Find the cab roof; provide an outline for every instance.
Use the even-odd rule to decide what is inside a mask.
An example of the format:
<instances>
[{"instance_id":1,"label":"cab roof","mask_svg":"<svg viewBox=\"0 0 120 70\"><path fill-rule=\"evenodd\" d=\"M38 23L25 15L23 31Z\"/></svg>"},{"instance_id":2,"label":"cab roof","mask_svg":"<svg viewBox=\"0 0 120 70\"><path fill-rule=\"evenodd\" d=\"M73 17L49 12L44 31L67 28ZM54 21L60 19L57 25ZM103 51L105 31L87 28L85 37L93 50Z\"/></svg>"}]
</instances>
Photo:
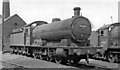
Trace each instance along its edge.
<instances>
[{"instance_id":1,"label":"cab roof","mask_svg":"<svg viewBox=\"0 0 120 70\"><path fill-rule=\"evenodd\" d=\"M108 24L103 26L98 29L97 32L99 30L103 30L109 28L111 26L120 26L120 22L116 22L118 23Z\"/></svg>"}]
</instances>

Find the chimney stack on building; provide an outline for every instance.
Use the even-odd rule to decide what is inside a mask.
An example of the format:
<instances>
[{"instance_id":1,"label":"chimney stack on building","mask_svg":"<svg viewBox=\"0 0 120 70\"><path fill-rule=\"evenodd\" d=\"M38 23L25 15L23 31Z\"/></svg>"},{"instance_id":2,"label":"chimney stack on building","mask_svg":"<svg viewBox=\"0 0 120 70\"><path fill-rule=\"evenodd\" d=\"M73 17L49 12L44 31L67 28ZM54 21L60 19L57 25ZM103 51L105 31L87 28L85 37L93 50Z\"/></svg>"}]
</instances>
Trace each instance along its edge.
<instances>
[{"instance_id":1,"label":"chimney stack on building","mask_svg":"<svg viewBox=\"0 0 120 70\"><path fill-rule=\"evenodd\" d=\"M10 17L10 9L9 0L3 0L3 4L2 8L3 6L2 10L3 8L2 13L3 19L5 19L9 17Z\"/></svg>"}]
</instances>

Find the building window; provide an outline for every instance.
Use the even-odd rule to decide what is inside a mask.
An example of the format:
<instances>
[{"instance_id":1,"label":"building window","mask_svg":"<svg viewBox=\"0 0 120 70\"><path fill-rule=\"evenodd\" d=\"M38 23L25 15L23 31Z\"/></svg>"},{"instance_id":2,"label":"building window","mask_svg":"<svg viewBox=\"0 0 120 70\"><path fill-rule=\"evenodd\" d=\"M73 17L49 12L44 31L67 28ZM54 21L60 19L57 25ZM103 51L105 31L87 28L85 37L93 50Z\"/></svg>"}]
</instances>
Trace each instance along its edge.
<instances>
[{"instance_id":1,"label":"building window","mask_svg":"<svg viewBox=\"0 0 120 70\"><path fill-rule=\"evenodd\" d=\"M17 26L17 23L14 23L15 26Z\"/></svg>"},{"instance_id":2,"label":"building window","mask_svg":"<svg viewBox=\"0 0 120 70\"><path fill-rule=\"evenodd\" d=\"M101 31L101 36L104 36L104 31Z\"/></svg>"},{"instance_id":3,"label":"building window","mask_svg":"<svg viewBox=\"0 0 120 70\"><path fill-rule=\"evenodd\" d=\"M104 31L101 31L101 34L104 34Z\"/></svg>"}]
</instances>

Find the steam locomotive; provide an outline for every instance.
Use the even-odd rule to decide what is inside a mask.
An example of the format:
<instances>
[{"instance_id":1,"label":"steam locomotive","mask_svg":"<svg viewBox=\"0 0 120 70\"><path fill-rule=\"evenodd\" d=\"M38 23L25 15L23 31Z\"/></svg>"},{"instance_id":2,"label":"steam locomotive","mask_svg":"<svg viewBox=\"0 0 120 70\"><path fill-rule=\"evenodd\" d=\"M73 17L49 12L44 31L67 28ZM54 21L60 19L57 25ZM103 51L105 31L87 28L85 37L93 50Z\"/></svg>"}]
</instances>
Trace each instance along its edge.
<instances>
[{"instance_id":1,"label":"steam locomotive","mask_svg":"<svg viewBox=\"0 0 120 70\"><path fill-rule=\"evenodd\" d=\"M10 46L12 49L13 53L17 53L24 54L31 56L32 56L35 58L44 59L50 61L54 61L60 63L66 63L68 62L77 63L82 59L86 59L87 63L89 63L88 59L89 57L89 55L95 54L96 50L95 52L96 48L95 47L91 47L90 45L90 41L88 39L91 34L91 24L89 19L85 17L79 15L81 10L79 7L75 7L74 10L74 16L71 16L73 17L68 19L62 20L61 20L58 18L54 18L52 21L52 23L48 23L44 21L36 21L30 24L26 25L23 27L18 29L14 29L12 33L11 34L11 42Z\"/></svg>"},{"instance_id":2,"label":"steam locomotive","mask_svg":"<svg viewBox=\"0 0 120 70\"><path fill-rule=\"evenodd\" d=\"M108 61L113 62L119 62L120 56L120 23L118 23L120 22L116 23L105 25L104 26L99 28L96 32L98 33L98 46L102 48L101 49L100 48L95 56L95 58L101 58Z\"/></svg>"}]
</instances>

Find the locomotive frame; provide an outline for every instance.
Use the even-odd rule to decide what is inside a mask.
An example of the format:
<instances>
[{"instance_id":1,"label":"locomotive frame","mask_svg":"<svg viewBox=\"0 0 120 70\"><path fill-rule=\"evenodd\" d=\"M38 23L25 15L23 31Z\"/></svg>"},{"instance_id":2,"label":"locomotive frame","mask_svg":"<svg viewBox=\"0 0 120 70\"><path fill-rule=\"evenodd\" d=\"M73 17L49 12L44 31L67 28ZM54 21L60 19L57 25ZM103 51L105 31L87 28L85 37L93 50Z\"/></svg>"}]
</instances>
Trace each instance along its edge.
<instances>
[{"instance_id":1,"label":"locomotive frame","mask_svg":"<svg viewBox=\"0 0 120 70\"><path fill-rule=\"evenodd\" d=\"M62 35L60 36L65 36L65 38L63 37L61 37L61 41L52 41L51 42L40 39L37 36L37 40L33 35L34 31L38 30L39 31L39 28L43 26L48 25L47 22L43 21L37 21L27 25L19 29L15 29L11 35L11 43L10 47L12 48L13 53L17 53L21 54L21 53L26 55L33 56L35 58L44 59L50 61L54 61L58 63L62 63L65 64L69 62L72 63L78 63L81 59L85 59L89 64L89 56L94 54L96 53L96 49L100 48L98 47L94 47L90 45L90 40L89 42L88 38L90 35L91 31L91 27L90 23L88 19L84 17L79 15L80 8L79 7L75 7L77 8L74 8L74 16L72 18L60 21L53 21L55 22L51 23L51 26L56 24L59 25L58 28L62 28L59 26L63 26L62 24L69 25L73 23L76 21L76 24L80 24L80 22L82 26L77 26L79 29L83 30L83 31L78 31L77 29L77 32L81 32L76 35L78 39L75 39L74 36L70 36L72 35L70 32L71 29L69 29L67 36L66 35ZM50 27L52 28L51 31L55 28L54 27ZM46 36L46 35L42 37L45 38L49 35ZM45 31L41 30L44 35L44 32ZM50 37L46 39L52 39ZM36 26L32 26L35 24L36 24ZM84 30L87 31L85 33ZM42 35L36 34L40 36ZM69 27L68 25L68 28L71 28ZM54 31L53 35L55 33ZM88 27L90 28L85 28ZM85 30L90 30L88 31ZM61 31L63 31L62 29ZM37 32L39 33L41 32ZM58 34L60 34L59 32ZM54 39L56 40L56 38ZM77 22L76 20L77 19Z\"/></svg>"},{"instance_id":2,"label":"locomotive frame","mask_svg":"<svg viewBox=\"0 0 120 70\"><path fill-rule=\"evenodd\" d=\"M17 29L13 30L13 33L11 35L11 43L10 48L12 48L13 53L17 53L26 55L31 56L35 58L44 59L50 61L54 61L58 63L64 63L64 64L68 62L77 63L82 59L86 59L87 63L89 63L89 59L88 61L90 55L92 55L96 53L96 49L100 48L99 47L95 48L97 47L85 46L81 47L69 46L65 45L67 46L50 46L46 45L44 47L44 45L42 46L35 44L32 45L33 40L32 37L31 33L32 29L32 27L31 29L33 22L32 24L26 25L26 26L19 29ZM57 54L56 56L56 50L60 50L64 52L65 53L67 53L62 55L61 54ZM78 52L80 56L77 56L77 55L73 53L75 49L79 50ZM43 21L39 21L43 23L40 24L42 24L46 23ZM67 58L66 56L67 55Z\"/></svg>"}]
</instances>

